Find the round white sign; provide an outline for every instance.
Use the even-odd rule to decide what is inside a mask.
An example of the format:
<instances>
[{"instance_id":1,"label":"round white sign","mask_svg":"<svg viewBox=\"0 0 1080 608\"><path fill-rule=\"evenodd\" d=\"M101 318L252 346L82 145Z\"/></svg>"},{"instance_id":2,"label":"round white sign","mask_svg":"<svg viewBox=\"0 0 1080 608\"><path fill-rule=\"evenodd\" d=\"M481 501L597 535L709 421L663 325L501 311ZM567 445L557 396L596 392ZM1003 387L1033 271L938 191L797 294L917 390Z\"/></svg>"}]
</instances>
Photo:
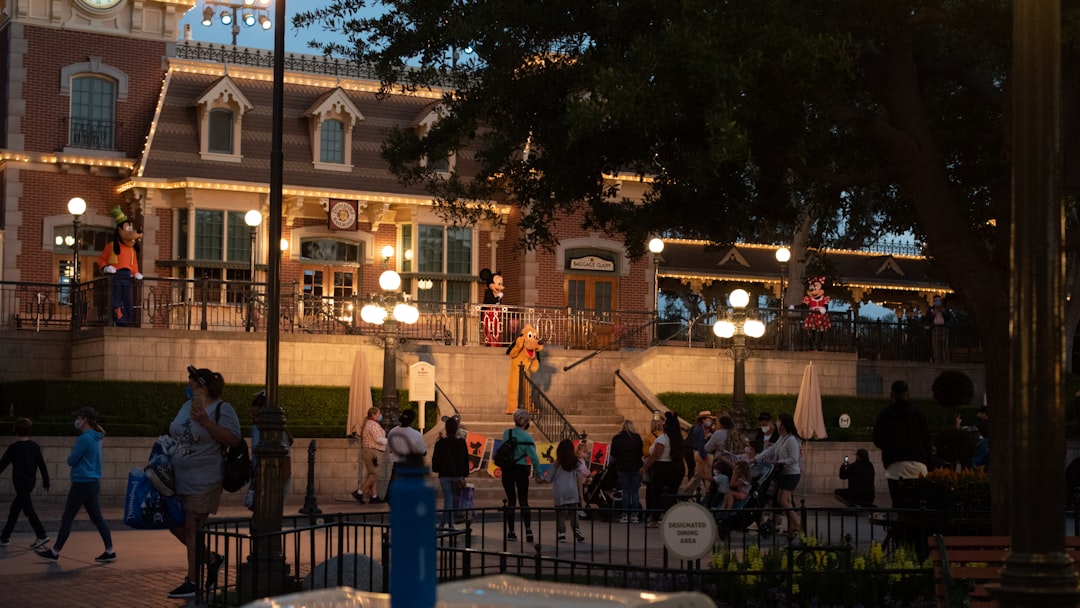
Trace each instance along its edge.
<instances>
[{"instance_id":1,"label":"round white sign","mask_svg":"<svg viewBox=\"0 0 1080 608\"><path fill-rule=\"evenodd\" d=\"M717 524L711 512L700 504L689 502L681 502L674 505L666 511L661 524L662 537L666 548L679 558L686 561L700 559L712 553L717 537Z\"/></svg>"}]
</instances>

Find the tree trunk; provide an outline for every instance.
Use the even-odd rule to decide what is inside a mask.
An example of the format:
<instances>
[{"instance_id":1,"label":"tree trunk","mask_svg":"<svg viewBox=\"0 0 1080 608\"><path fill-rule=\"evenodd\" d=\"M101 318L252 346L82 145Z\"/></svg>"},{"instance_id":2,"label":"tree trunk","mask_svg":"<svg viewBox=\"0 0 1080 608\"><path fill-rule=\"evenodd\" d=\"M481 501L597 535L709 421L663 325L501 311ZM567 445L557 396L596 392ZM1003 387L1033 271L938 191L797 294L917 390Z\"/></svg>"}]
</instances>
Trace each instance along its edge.
<instances>
[{"instance_id":1,"label":"tree trunk","mask_svg":"<svg viewBox=\"0 0 1080 608\"><path fill-rule=\"evenodd\" d=\"M970 224L953 192L940 154L929 126L921 98L917 70L907 40L899 39L889 47L883 104L888 109L889 123L882 138L901 177L900 183L925 232L930 251L947 281L962 299L977 328L985 357L988 407L991 413L991 496L994 507L994 534L1007 534L1011 503L1006 482L1011 464L1006 446L992 441L995 436L1003 439L1012 414L1009 402L1009 334L1008 269L996 265L986 256L985 249L969 229Z\"/></svg>"}]
</instances>

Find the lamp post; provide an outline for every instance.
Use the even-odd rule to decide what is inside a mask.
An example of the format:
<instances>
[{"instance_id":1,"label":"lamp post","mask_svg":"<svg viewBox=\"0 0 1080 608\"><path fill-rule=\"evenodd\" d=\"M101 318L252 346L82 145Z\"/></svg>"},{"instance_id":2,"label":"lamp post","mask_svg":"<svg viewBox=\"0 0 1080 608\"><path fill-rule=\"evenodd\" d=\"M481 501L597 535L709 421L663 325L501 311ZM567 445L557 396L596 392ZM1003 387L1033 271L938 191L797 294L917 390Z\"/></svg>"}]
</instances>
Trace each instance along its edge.
<instances>
[{"instance_id":1,"label":"lamp post","mask_svg":"<svg viewBox=\"0 0 1080 608\"><path fill-rule=\"evenodd\" d=\"M271 0L204 0L204 6L201 24L208 27L213 25L213 21L218 8L223 9L217 15L222 25L231 26L232 45L236 47L241 23L250 28L257 24L264 30L272 29L273 23L269 15L269 7Z\"/></svg>"},{"instance_id":2,"label":"lamp post","mask_svg":"<svg viewBox=\"0 0 1080 608\"><path fill-rule=\"evenodd\" d=\"M72 248L73 252L73 277L71 291L71 329L78 329L81 323L79 290L80 276L80 248L79 229L81 216L86 212L87 204L82 197L72 197L67 204L67 209L72 216L73 232Z\"/></svg>"},{"instance_id":3,"label":"lamp post","mask_svg":"<svg viewBox=\"0 0 1080 608\"><path fill-rule=\"evenodd\" d=\"M659 309L659 290L658 275L660 260L660 255L664 249L664 243L662 239L658 238L652 238L648 244L648 248L653 257L654 273L654 310L653 341L655 343L658 337Z\"/></svg>"},{"instance_id":4,"label":"lamp post","mask_svg":"<svg viewBox=\"0 0 1080 608\"><path fill-rule=\"evenodd\" d=\"M415 305L409 303L407 295L400 291L401 281L400 275L392 269L385 269L379 278L379 285L382 290L382 294L372 294L370 302L361 308L360 315L362 320L368 323L381 326L384 350L382 397L380 408L383 418L383 424L388 430L397 425L399 416L399 407L397 398L396 353L398 338L398 323L413 324L418 320L419 312ZM393 247L388 247L383 249L384 263L393 255Z\"/></svg>"},{"instance_id":5,"label":"lamp post","mask_svg":"<svg viewBox=\"0 0 1080 608\"><path fill-rule=\"evenodd\" d=\"M733 338L733 347L731 353L734 361L733 388L731 415L738 433L746 433L748 426L748 413L746 407L745 374L745 362L749 355L746 345L746 337L758 338L765 334L765 326L761 321L748 315L746 311L750 296L744 289L736 289L729 294L729 303L732 308L726 311L724 317L717 320L713 327L714 334L721 338Z\"/></svg>"},{"instance_id":6,"label":"lamp post","mask_svg":"<svg viewBox=\"0 0 1080 608\"><path fill-rule=\"evenodd\" d=\"M779 321L780 319L780 331L778 334L779 345L782 349L786 344L790 349L791 343L789 336L791 329L789 326L789 318L787 312L786 287L786 281L791 252L789 248L782 246L775 251L775 258L780 266L780 288L779 292L780 308Z\"/></svg>"},{"instance_id":7,"label":"lamp post","mask_svg":"<svg viewBox=\"0 0 1080 608\"><path fill-rule=\"evenodd\" d=\"M256 247L257 235L257 230L262 221L262 214L257 210L248 210L244 217L245 224L249 227L250 238L249 283L247 290L246 305L246 313L245 331L255 331L256 325L254 318L255 306L255 291L257 251Z\"/></svg>"}]
</instances>

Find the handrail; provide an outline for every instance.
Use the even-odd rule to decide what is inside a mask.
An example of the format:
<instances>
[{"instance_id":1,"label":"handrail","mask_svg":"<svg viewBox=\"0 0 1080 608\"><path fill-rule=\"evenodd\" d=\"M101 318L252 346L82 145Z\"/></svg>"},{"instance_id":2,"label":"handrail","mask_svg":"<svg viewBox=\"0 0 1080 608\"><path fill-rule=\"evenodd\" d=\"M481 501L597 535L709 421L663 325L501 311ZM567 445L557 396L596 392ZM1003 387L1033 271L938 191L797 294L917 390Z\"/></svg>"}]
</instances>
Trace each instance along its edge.
<instances>
[{"instance_id":1,"label":"handrail","mask_svg":"<svg viewBox=\"0 0 1080 608\"><path fill-rule=\"evenodd\" d=\"M449 404L455 415L460 415L459 411L443 390L436 382L435 384L435 388L437 395L437 398L440 394L447 404Z\"/></svg>"},{"instance_id":2,"label":"handrail","mask_svg":"<svg viewBox=\"0 0 1080 608\"><path fill-rule=\"evenodd\" d=\"M529 412L537 430L550 442L557 442L563 439L580 440L585 439L585 434L577 431L538 386L531 379L525 371L523 365L519 369L519 392L518 407Z\"/></svg>"},{"instance_id":3,"label":"handrail","mask_svg":"<svg viewBox=\"0 0 1080 608\"><path fill-rule=\"evenodd\" d=\"M568 371L577 366L591 359L605 351L612 350L618 344L618 340L614 340L586 355L580 359L562 368L564 372ZM656 319L654 318L626 332L627 335L633 335L639 333L646 328L652 326L656 323Z\"/></svg>"},{"instance_id":4,"label":"handrail","mask_svg":"<svg viewBox=\"0 0 1080 608\"><path fill-rule=\"evenodd\" d=\"M614 376L626 386L638 401L649 411L650 415L654 414L656 410L653 409L646 398L632 385L623 377L620 369L615 369Z\"/></svg>"}]
</instances>

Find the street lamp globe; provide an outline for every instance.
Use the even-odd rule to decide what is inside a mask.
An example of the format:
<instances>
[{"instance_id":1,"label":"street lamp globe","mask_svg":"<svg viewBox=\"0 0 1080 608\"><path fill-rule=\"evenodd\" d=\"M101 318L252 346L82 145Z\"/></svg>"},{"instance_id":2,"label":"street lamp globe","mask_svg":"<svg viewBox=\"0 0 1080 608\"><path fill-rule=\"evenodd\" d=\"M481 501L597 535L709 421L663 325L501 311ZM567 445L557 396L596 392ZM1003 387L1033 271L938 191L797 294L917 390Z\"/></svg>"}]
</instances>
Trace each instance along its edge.
<instances>
[{"instance_id":1,"label":"street lamp globe","mask_svg":"<svg viewBox=\"0 0 1080 608\"><path fill-rule=\"evenodd\" d=\"M779 263L784 264L790 261L791 255L790 249L786 247L780 247L775 253L775 258Z\"/></svg>"},{"instance_id":2,"label":"street lamp globe","mask_svg":"<svg viewBox=\"0 0 1080 608\"><path fill-rule=\"evenodd\" d=\"M262 221L262 214L257 210L250 210L245 213L244 220L246 225L252 228L258 227Z\"/></svg>"},{"instance_id":3,"label":"street lamp globe","mask_svg":"<svg viewBox=\"0 0 1080 608\"><path fill-rule=\"evenodd\" d=\"M380 275L379 280L380 288L384 291L390 292L397 291L401 285L401 279L399 274L393 270L386 270Z\"/></svg>"},{"instance_id":4,"label":"street lamp globe","mask_svg":"<svg viewBox=\"0 0 1080 608\"><path fill-rule=\"evenodd\" d=\"M393 316L395 320L410 325L416 323L419 317L419 312L417 308L407 303L402 302L395 305L393 311Z\"/></svg>"},{"instance_id":5,"label":"street lamp globe","mask_svg":"<svg viewBox=\"0 0 1080 608\"><path fill-rule=\"evenodd\" d=\"M729 299L731 305L736 308L744 308L748 305L750 298L749 293L742 289L737 289L730 292Z\"/></svg>"},{"instance_id":6,"label":"street lamp globe","mask_svg":"<svg viewBox=\"0 0 1080 608\"><path fill-rule=\"evenodd\" d=\"M648 246L649 251L654 254L660 254L664 249L664 243L662 239L658 238L654 238L649 241Z\"/></svg>"},{"instance_id":7,"label":"street lamp globe","mask_svg":"<svg viewBox=\"0 0 1080 608\"><path fill-rule=\"evenodd\" d=\"M383 308L374 304L368 304L363 306L360 313L361 318L364 322L375 325L382 325L388 317L387 311Z\"/></svg>"},{"instance_id":8,"label":"street lamp globe","mask_svg":"<svg viewBox=\"0 0 1080 608\"><path fill-rule=\"evenodd\" d=\"M763 336L765 332L765 325L760 320L754 319L747 319L744 324L743 329L746 335L753 338L759 338Z\"/></svg>"},{"instance_id":9,"label":"street lamp globe","mask_svg":"<svg viewBox=\"0 0 1080 608\"><path fill-rule=\"evenodd\" d=\"M720 320L715 323L713 327L714 334L721 338L730 338L734 336L735 332L735 325L729 320Z\"/></svg>"},{"instance_id":10,"label":"street lamp globe","mask_svg":"<svg viewBox=\"0 0 1080 608\"><path fill-rule=\"evenodd\" d=\"M384 260L388 260L389 258L393 257L394 253L394 247L390 245L385 245L382 250L382 256Z\"/></svg>"},{"instance_id":11,"label":"street lamp globe","mask_svg":"<svg viewBox=\"0 0 1080 608\"><path fill-rule=\"evenodd\" d=\"M70 214L74 216L81 216L86 212L87 204L83 198L79 197L74 197L69 200L67 204L67 208Z\"/></svg>"}]
</instances>

